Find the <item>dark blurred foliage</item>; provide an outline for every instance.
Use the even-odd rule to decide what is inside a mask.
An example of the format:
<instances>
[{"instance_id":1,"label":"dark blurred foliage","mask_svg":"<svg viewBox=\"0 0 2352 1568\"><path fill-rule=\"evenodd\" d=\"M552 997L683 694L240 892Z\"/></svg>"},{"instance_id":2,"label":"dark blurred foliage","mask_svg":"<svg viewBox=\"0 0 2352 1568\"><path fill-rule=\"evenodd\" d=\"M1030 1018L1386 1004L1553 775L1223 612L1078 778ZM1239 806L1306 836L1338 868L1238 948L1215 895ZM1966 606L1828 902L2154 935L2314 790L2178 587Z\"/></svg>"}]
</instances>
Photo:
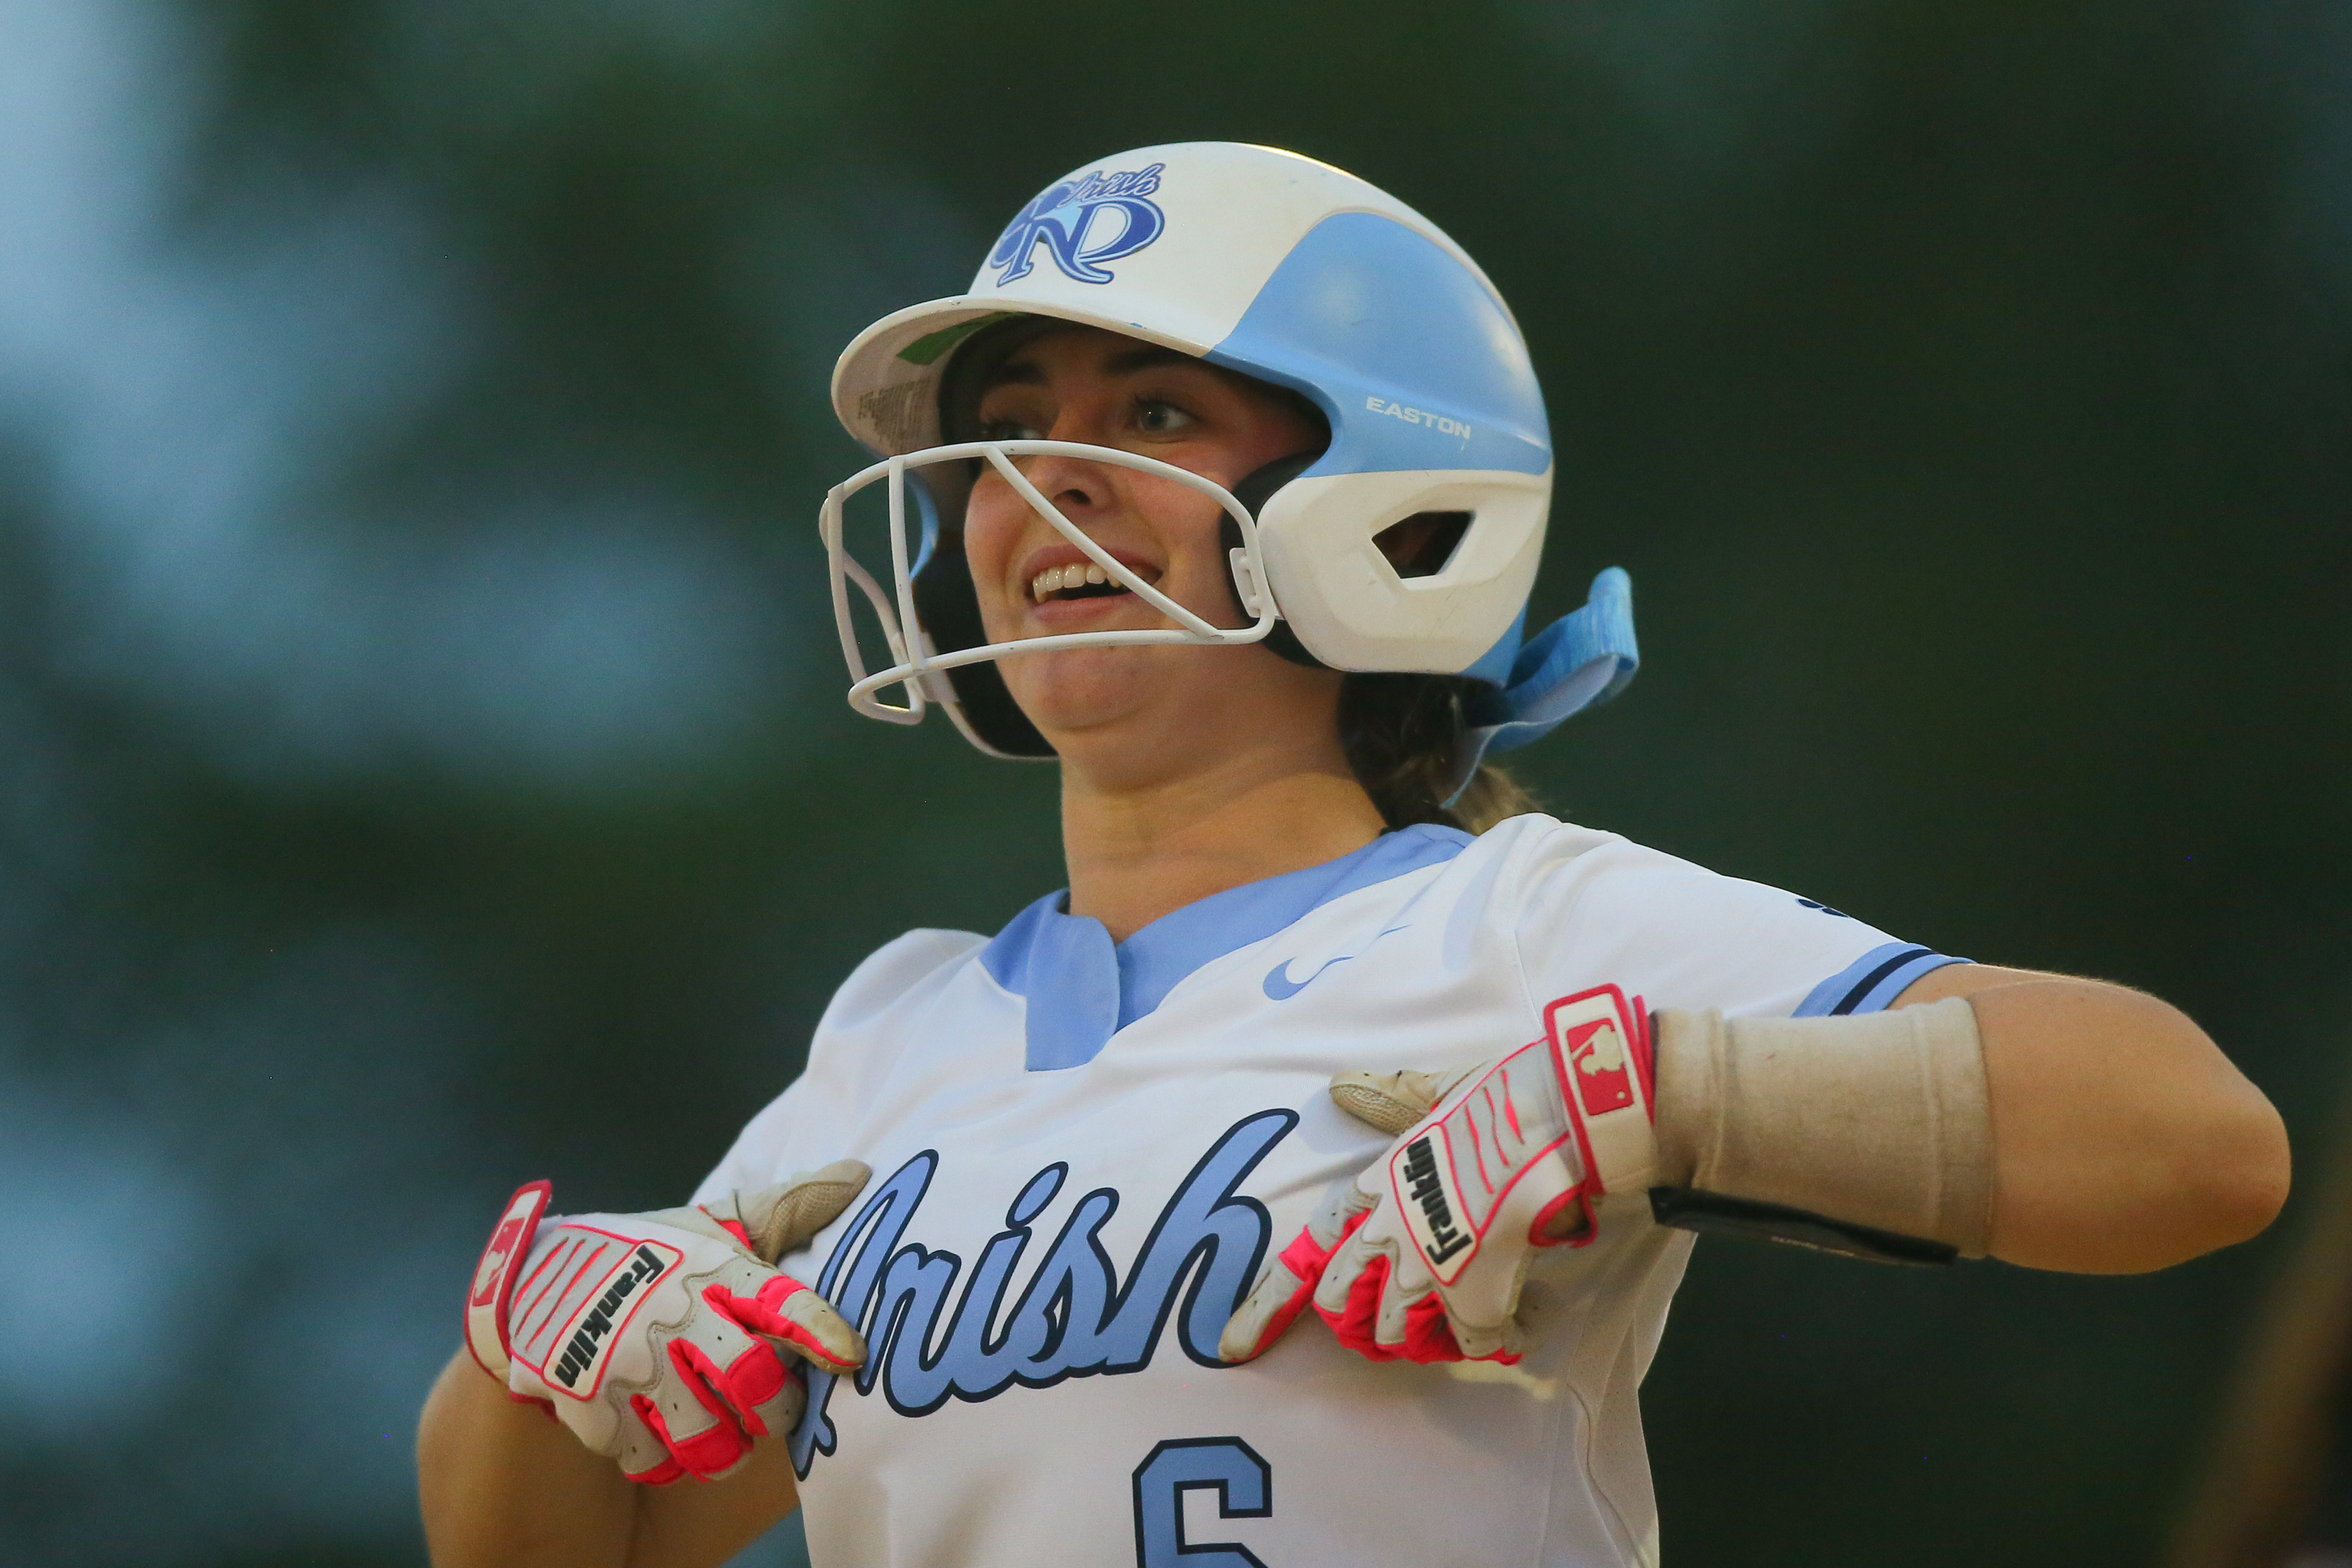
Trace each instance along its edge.
<instances>
[{"instance_id":1,"label":"dark blurred foliage","mask_svg":"<svg viewBox=\"0 0 2352 1568\"><path fill-rule=\"evenodd\" d=\"M0 1558L27 1563L415 1562L407 1454L415 1405L455 1339L457 1282L508 1186L548 1173L571 1206L673 1201L785 1081L827 993L860 955L912 923L992 929L1059 877L1052 777L847 714L811 524L820 492L858 462L824 400L833 353L875 315L961 286L1000 222L1053 174L1119 147L1205 136L1295 146L1395 189L1461 238L1517 306L1550 395L1561 482L1539 615L1570 609L1598 566L1632 569L1648 658L1633 692L1525 757L1552 807L1957 952L2144 984L2202 1018L2309 1139L2344 1089L2352 555L2352 19L2326 3L1615 0L992 10L910 0L803 8L717 0L10 0L1 5L0 322L0 1234L17 1266L0 1289ZM1678 1563L2150 1563L2289 1214L2273 1238L2148 1279L1880 1271L1765 1248L1701 1247L1645 1395L1669 1554Z\"/></svg>"}]
</instances>

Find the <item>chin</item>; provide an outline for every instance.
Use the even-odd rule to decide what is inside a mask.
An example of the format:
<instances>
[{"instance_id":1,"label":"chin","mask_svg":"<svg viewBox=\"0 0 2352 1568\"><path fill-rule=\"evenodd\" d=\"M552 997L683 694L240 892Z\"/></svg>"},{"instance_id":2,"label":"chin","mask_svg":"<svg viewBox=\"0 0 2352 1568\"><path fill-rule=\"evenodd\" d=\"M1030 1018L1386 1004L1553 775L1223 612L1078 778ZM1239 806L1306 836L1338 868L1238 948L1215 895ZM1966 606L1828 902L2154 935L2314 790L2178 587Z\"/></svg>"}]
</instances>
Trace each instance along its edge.
<instances>
[{"instance_id":1,"label":"chin","mask_svg":"<svg viewBox=\"0 0 2352 1568\"><path fill-rule=\"evenodd\" d=\"M1042 731L1076 732L1097 729L1156 710L1163 715L1181 706L1185 689L1207 676L1198 660L1181 657L1199 650L1180 647L1142 646L1139 647L1074 649L1007 661L1003 668L1015 700Z\"/></svg>"},{"instance_id":2,"label":"chin","mask_svg":"<svg viewBox=\"0 0 2352 1568\"><path fill-rule=\"evenodd\" d=\"M1084 731L1112 723L1148 705L1150 682L1138 678L1142 672L1116 666L1130 662L1120 657L1138 650L1089 649L1071 653L1037 656L1019 677L1007 680L1017 704L1045 732Z\"/></svg>"}]
</instances>

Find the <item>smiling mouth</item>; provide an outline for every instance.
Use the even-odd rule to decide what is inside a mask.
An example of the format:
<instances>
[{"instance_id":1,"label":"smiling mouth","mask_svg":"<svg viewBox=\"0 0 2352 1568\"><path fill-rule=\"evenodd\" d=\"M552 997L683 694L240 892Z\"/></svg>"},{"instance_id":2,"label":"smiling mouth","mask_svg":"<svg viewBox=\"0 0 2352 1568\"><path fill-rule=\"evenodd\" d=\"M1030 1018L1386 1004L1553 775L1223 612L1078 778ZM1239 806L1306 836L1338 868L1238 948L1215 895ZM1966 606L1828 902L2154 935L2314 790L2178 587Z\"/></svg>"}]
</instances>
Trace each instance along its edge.
<instances>
[{"instance_id":1,"label":"smiling mouth","mask_svg":"<svg viewBox=\"0 0 2352 1568\"><path fill-rule=\"evenodd\" d=\"M1108 597L1130 594L1130 590L1110 579L1103 568L1089 562L1046 569L1034 575L1028 588L1032 603L1042 604L1057 601Z\"/></svg>"}]
</instances>

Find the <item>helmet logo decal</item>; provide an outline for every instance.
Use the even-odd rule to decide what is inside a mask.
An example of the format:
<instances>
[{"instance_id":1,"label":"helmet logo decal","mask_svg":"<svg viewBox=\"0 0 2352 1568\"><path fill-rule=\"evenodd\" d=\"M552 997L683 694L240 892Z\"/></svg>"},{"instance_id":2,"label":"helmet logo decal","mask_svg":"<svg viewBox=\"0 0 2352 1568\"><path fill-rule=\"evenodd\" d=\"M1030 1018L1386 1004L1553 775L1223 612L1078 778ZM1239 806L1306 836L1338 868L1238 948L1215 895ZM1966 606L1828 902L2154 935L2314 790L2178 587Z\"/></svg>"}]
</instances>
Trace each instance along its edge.
<instances>
[{"instance_id":1,"label":"helmet logo decal","mask_svg":"<svg viewBox=\"0 0 2352 1568\"><path fill-rule=\"evenodd\" d=\"M1468 424L1433 412L1387 401L1377 395L1367 398L1365 406L1370 412L1395 417L1406 423L1428 426L1443 433L1466 440L1473 435L1473 427Z\"/></svg>"},{"instance_id":2,"label":"helmet logo decal","mask_svg":"<svg viewBox=\"0 0 2352 1568\"><path fill-rule=\"evenodd\" d=\"M1113 274L1101 264L1136 253L1158 238L1165 226L1165 215L1148 197L1158 190L1165 163L1155 163L1140 170L1108 173L1097 172L1053 185L1034 198L1003 232L988 263L1001 269L995 282L1000 287L1031 274L1038 247L1042 242L1061 271L1072 279L1097 284L1113 282Z\"/></svg>"}]
</instances>

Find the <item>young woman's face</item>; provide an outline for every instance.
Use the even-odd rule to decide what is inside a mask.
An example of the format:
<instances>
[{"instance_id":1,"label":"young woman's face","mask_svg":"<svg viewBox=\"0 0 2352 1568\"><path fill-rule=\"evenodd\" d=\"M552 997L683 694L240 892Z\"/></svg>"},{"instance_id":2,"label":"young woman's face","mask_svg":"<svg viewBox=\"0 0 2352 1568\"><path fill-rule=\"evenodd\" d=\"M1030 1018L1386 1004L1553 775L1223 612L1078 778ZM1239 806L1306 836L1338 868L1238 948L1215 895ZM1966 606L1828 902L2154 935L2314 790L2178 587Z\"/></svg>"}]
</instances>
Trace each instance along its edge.
<instances>
[{"instance_id":1,"label":"young woman's face","mask_svg":"<svg viewBox=\"0 0 2352 1568\"><path fill-rule=\"evenodd\" d=\"M1045 438L1096 445L1151 457L1232 487L1267 463L1318 447L1324 434L1306 414L1253 384L1177 353L1097 329L1073 328L1045 333L1014 352L986 381L977 412L982 439ZM1044 455L1016 459L1023 474L1092 540L1151 585L1216 626L1240 626L1216 502L1177 482L1090 459ZM990 641L1097 630L1164 628L1174 624L1135 595L1088 573L1087 556L1031 509L992 468L983 468L969 500L965 544ZM999 666L1023 710L1048 732L1105 721L1146 698L1151 683L1199 671L1197 655L1221 655L1220 679L1247 679L1260 663L1284 664L1266 649L1149 647L1080 649L1007 658Z\"/></svg>"}]
</instances>

